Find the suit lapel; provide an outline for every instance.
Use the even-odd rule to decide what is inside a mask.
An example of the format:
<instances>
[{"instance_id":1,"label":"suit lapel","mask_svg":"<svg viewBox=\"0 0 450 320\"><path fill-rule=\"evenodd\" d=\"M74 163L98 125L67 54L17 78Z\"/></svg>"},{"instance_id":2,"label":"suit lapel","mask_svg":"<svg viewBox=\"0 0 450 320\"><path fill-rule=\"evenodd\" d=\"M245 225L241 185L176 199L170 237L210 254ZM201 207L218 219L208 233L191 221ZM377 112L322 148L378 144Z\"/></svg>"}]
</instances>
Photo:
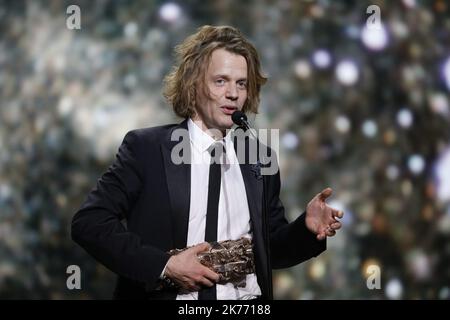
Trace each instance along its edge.
<instances>
[{"instance_id":1,"label":"suit lapel","mask_svg":"<svg viewBox=\"0 0 450 320\"><path fill-rule=\"evenodd\" d=\"M164 160L165 171L168 188L173 226L174 248L182 248L186 247L188 230L191 188L191 167L189 163L176 164L172 161L171 154L174 147L186 138L186 148L182 149L186 153L186 159L190 159L190 145L189 136L183 136L180 140L172 141L171 139L173 131L177 129L184 129L188 134L187 120L184 121L170 130L161 145L161 150ZM252 230L257 238L262 237L262 218L261 214L262 210L262 191L263 187L261 177L258 173L258 168L256 164L251 164L243 159L238 159L245 187L249 208L250 216L252 223ZM237 155L237 141L235 138L234 143L235 151ZM246 142L246 151L248 151L248 146Z\"/></svg>"},{"instance_id":2,"label":"suit lapel","mask_svg":"<svg viewBox=\"0 0 450 320\"><path fill-rule=\"evenodd\" d=\"M262 184L262 180L258 180L255 176L254 171L250 164L240 164L241 171L243 178L248 202L251 221L253 222L253 232L258 234L261 229L262 231L262 218L261 214L262 210L261 206Z\"/></svg>"},{"instance_id":3,"label":"suit lapel","mask_svg":"<svg viewBox=\"0 0 450 320\"><path fill-rule=\"evenodd\" d=\"M190 145L189 136L184 136L179 140L171 141L173 131L177 129L183 129L187 131L187 120L184 121L172 129L165 138L161 146L161 150L164 160L165 171L169 195L173 225L173 230L174 248L182 248L186 247L187 241L190 201L190 183L191 167L189 163L176 164L172 161L171 154L173 149L179 142L184 141L186 148L182 149L182 152L187 152L187 154L180 153L182 156L190 159Z\"/></svg>"}]
</instances>

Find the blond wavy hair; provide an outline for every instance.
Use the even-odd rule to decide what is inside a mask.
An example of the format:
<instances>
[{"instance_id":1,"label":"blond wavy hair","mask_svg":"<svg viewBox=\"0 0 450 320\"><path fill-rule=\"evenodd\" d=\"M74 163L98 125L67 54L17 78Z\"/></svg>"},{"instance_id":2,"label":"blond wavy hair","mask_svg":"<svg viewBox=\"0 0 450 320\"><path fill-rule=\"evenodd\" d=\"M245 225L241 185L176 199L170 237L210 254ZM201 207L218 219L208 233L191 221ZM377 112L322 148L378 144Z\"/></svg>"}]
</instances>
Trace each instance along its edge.
<instances>
[{"instance_id":1,"label":"blond wavy hair","mask_svg":"<svg viewBox=\"0 0 450 320\"><path fill-rule=\"evenodd\" d=\"M164 96L172 106L177 116L184 118L192 117L195 113L196 99L197 90L203 90L207 97L210 96L205 81L206 71L208 67L212 53L215 49L224 49L232 53L240 55L246 59L248 75L247 86L247 99L244 104L242 112L258 113L258 109L260 98L259 96L261 87L268 79L262 74L259 56L255 48L243 35L238 29L228 26L211 26L207 25L199 28L196 33L186 38L184 42L175 47L176 64L168 75L164 78Z\"/></svg>"}]
</instances>

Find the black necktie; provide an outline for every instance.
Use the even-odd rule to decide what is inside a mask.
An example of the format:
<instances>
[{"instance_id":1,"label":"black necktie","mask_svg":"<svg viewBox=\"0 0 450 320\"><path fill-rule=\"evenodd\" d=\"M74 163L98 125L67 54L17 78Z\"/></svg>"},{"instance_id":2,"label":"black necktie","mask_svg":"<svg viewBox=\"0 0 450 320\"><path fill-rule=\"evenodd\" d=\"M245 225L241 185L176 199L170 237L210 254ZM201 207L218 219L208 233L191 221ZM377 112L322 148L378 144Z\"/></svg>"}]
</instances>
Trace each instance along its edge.
<instances>
[{"instance_id":1,"label":"black necktie","mask_svg":"<svg viewBox=\"0 0 450 320\"><path fill-rule=\"evenodd\" d=\"M219 198L220 194L221 176L221 165L222 155L224 151L224 147L222 143L214 143L208 150L211 154L211 161L209 170L208 194L206 219L205 236L205 241L210 242L217 241L218 217ZM203 289L199 291L198 298L200 300L217 300L216 291L216 287L215 283L212 287Z\"/></svg>"}]
</instances>

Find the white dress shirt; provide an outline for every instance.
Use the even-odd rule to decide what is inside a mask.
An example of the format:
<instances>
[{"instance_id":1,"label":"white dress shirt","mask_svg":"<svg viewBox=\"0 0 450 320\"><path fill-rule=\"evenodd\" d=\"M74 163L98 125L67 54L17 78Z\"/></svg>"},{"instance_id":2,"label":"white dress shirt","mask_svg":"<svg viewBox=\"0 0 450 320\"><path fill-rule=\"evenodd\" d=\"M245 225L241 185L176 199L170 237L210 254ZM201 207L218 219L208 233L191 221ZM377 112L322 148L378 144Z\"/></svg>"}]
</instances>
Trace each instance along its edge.
<instances>
[{"instance_id":1,"label":"white dress shirt","mask_svg":"<svg viewBox=\"0 0 450 320\"><path fill-rule=\"evenodd\" d=\"M221 141L224 143L226 152L223 154L225 163L221 166L222 174L218 213L218 229L217 240L235 240L244 237L252 238L250 227L250 216L244 182L231 137L230 131ZM204 242L207 206L210 156L208 149L215 140L189 119L188 126L191 148L191 189L187 247ZM246 288L235 288L231 282L224 285L216 284L217 300L251 299L262 294L257 281L256 274L246 275ZM177 295L177 300L195 300L199 298L197 292Z\"/></svg>"}]
</instances>

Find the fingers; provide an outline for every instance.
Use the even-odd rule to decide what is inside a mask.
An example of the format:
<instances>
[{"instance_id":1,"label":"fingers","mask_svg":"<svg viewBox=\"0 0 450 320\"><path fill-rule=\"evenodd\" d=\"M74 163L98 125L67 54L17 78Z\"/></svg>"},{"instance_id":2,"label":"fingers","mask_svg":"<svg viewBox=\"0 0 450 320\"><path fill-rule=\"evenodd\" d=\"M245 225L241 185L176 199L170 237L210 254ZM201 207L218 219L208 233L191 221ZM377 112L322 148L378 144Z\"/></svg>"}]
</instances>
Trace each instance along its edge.
<instances>
[{"instance_id":1,"label":"fingers","mask_svg":"<svg viewBox=\"0 0 450 320\"><path fill-rule=\"evenodd\" d=\"M203 271L199 274L190 278L187 278L184 288L189 291L199 291L201 288L206 287L211 287L219 280L219 276L217 274L206 267L205 266Z\"/></svg>"},{"instance_id":2,"label":"fingers","mask_svg":"<svg viewBox=\"0 0 450 320\"><path fill-rule=\"evenodd\" d=\"M218 282L219 280L219 275L213 271L209 268L203 265L199 263L203 268L203 276L207 278L208 282L210 280L214 282ZM195 253L199 253L210 249L212 247L206 242L199 244L193 248L195 248Z\"/></svg>"},{"instance_id":3,"label":"fingers","mask_svg":"<svg viewBox=\"0 0 450 320\"><path fill-rule=\"evenodd\" d=\"M203 287L212 287L213 285L219 281L219 275L208 268L204 266L203 267L201 273L192 279L193 281L190 282L190 286L189 286L191 291L198 291Z\"/></svg>"},{"instance_id":4,"label":"fingers","mask_svg":"<svg viewBox=\"0 0 450 320\"><path fill-rule=\"evenodd\" d=\"M319 239L319 241L324 239L326 238L326 234L323 232L319 233L316 237L318 241Z\"/></svg>"},{"instance_id":5,"label":"fingers","mask_svg":"<svg viewBox=\"0 0 450 320\"><path fill-rule=\"evenodd\" d=\"M325 201L330 195L331 197L332 191L332 190L329 186L328 188L326 188L318 195L320 200Z\"/></svg>"},{"instance_id":6,"label":"fingers","mask_svg":"<svg viewBox=\"0 0 450 320\"><path fill-rule=\"evenodd\" d=\"M336 233L337 232L333 230L329 230L324 233L321 233L316 236L317 240L323 240L327 237L333 237Z\"/></svg>"},{"instance_id":7,"label":"fingers","mask_svg":"<svg viewBox=\"0 0 450 320\"><path fill-rule=\"evenodd\" d=\"M205 277L211 280L211 281L218 282L220 277L219 276L218 274L207 267L204 267L204 274L203 272L204 277Z\"/></svg>"},{"instance_id":8,"label":"fingers","mask_svg":"<svg viewBox=\"0 0 450 320\"><path fill-rule=\"evenodd\" d=\"M339 222L335 222L330 225L322 230L316 237L318 240L322 240L326 238L327 237L331 237L335 235L336 235L336 230L340 229L342 226L343 225Z\"/></svg>"},{"instance_id":9,"label":"fingers","mask_svg":"<svg viewBox=\"0 0 450 320\"><path fill-rule=\"evenodd\" d=\"M333 222L330 226L332 230L337 230L341 228L342 224L339 222L335 222L334 224Z\"/></svg>"},{"instance_id":10,"label":"fingers","mask_svg":"<svg viewBox=\"0 0 450 320\"><path fill-rule=\"evenodd\" d=\"M177 283L184 289L190 291L198 291L205 286L209 287L219 280L219 275L200 263L198 260L198 254L210 249L210 245L206 242L197 245L169 258L165 272L166 277L167 276Z\"/></svg>"},{"instance_id":11,"label":"fingers","mask_svg":"<svg viewBox=\"0 0 450 320\"><path fill-rule=\"evenodd\" d=\"M211 287L215 283L219 281L219 275L214 272L205 266L201 265L199 272L195 275L189 275L185 276L181 282L182 288L188 291L198 291L205 287Z\"/></svg>"}]
</instances>

